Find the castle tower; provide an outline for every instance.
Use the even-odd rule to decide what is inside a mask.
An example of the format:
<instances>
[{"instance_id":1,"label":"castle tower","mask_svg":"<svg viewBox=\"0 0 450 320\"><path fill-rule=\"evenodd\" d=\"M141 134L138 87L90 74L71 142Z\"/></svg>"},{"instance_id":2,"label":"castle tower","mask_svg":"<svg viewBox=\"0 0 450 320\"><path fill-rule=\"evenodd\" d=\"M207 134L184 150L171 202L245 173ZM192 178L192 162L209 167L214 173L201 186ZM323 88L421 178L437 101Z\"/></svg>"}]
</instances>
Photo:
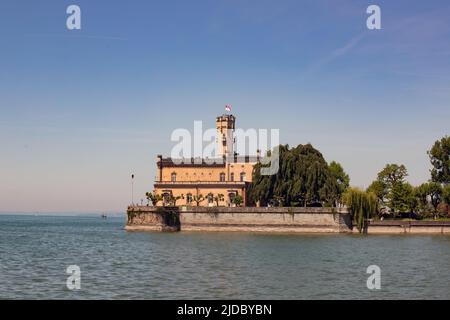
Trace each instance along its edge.
<instances>
[{"instance_id":1,"label":"castle tower","mask_svg":"<svg viewBox=\"0 0 450 320\"><path fill-rule=\"evenodd\" d=\"M235 117L232 115L223 115L216 118L216 127L217 131L216 135L217 149L217 153L218 157L230 157L234 155L234 139L235 121Z\"/></svg>"}]
</instances>

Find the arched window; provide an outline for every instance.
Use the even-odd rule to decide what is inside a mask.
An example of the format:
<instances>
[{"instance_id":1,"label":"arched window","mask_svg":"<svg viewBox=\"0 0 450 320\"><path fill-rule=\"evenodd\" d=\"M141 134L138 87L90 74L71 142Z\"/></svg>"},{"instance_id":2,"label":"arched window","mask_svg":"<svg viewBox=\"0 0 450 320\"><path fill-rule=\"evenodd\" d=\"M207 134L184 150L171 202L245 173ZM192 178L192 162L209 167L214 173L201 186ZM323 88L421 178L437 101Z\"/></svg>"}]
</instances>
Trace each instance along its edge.
<instances>
[{"instance_id":1,"label":"arched window","mask_svg":"<svg viewBox=\"0 0 450 320\"><path fill-rule=\"evenodd\" d=\"M164 192L163 195L163 205L165 206L169 205L170 201L170 193L168 192Z\"/></svg>"},{"instance_id":2,"label":"arched window","mask_svg":"<svg viewBox=\"0 0 450 320\"><path fill-rule=\"evenodd\" d=\"M234 173L231 173L230 176L230 181L232 181L233 183L234 179Z\"/></svg>"},{"instance_id":3,"label":"arched window","mask_svg":"<svg viewBox=\"0 0 450 320\"><path fill-rule=\"evenodd\" d=\"M207 196L208 204L212 204L214 201L213 194L211 193L210 192Z\"/></svg>"},{"instance_id":4,"label":"arched window","mask_svg":"<svg viewBox=\"0 0 450 320\"><path fill-rule=\"evenodd\" d=\"M220 173L220 182L225 182L225 173L221 172L223 173Z\"/></svg>"},{"instance_id":5,"label":"arched window","mask_svg":"<svg viewBox=\"0 0 450 320\"><path fill-rule=\"evenodd\" d=\"M176 173L174 172L172 173L171 174L171 180L172 182L176 182Z\"/></svg>"},{"instance_id":6,"label":"arched window","mask_svg":"<svg viewBox=\"0 0 450 320\"><path fill-rule=\"evenodd\" d=\"M188 193L186 197L186 204L188 204L188 205L192 203L193 199L193 197L191 193Z\"/></svg>"},{"instance_id":7,"label":"arched window","mask_svg":"<svg viewBox=\"0 0 450 320\"><path fill-rule=\"evenodd\" d=\"M231 192L229 193L228 194L229 199L228 203L229 201L229 206L235 206L234 201L234 200L236 196L236 192Z\"/></svg>"},{"instance_id":8,"label":"arched window","mask_svg":"<svg viewBox=\"0 0 450 320\"><path fill-rule=\"evenodd\" d=\"M240 181L243 182L245 181L245 172L241 172L240 175Z\"/></svg>"}]
</instances>

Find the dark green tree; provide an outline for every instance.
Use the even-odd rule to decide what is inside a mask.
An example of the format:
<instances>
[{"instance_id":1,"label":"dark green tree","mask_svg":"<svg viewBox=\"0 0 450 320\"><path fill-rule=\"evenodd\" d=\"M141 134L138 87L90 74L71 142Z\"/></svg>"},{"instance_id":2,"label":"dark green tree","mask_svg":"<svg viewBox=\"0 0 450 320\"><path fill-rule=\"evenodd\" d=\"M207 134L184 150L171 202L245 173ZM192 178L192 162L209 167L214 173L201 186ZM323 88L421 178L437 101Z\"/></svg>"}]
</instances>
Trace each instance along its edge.
<instances>
[{"instance_id":1,"label":"dark green tree","mask_svg":"<svg viewBox=\"0 0 450 320\"><path fill-rule=\"evenodd\" d=\"M338 190L338 197L340 198L341 196L346 190L349 186L350 182L350 178L349 176L344 170L340 163L333 161L329 164L329 169L334 179L336 179Z\"/></svg>"},{"instance_id":2,"label":"dark green tree","mask_svg":"<svg viewBox=\"0 0 450 320\"><path fill-rule=\"evenodd\" d=\"M433 167L431 170L431 180L438 183L445 184L450 184L450 136L446 136L440 139L442 140L437 140L429 151L427 152L430 158L430 161Z\"/></svg>"},{"instance_id":3,"label":"dark green tree","mask_svg":"<svg viewBox=\"0 0 450 320\"><path fill-rule=\"evenodd\" d=\"M369 186L368 191L374 192L382 205L388 206L393 214L406 212L410 206L411 202L411 198L413 195L413 191L412 186L408 185L405 181L406 176L408 175L406 167L404 165L388 164L377 174L377 180L375 181Z\"/></svg>"},{"instance_id":4,"label":"dark green tree","mask_svg":"<svg viewBox=\"0 0 450 320\"><path fill-rule=\"evenodd\" d=\"M410 184L406 182L402 183L397 183L393 185L390 196L390 206L398 213L410 213L414 212L417 206L417 202L414 191L414 187Z\"/></svg>"},{"instance_id":5,"label":"dark green tree","mask_svg":"<svg viewBox=\"0 0 450 320\"><path fill-rule=\"evenodd\" d=\"M444 202L448 205L450 205L450 184L444 186L442 192L442 201Z\"/></svg>"},{"instance_id":6,"label":"dark green tree","mask_svg":"<svg viewBox=\"0 0 450 320\"><path fill-rule=\"evenodd\" d=\"M272 203L282 203L283 206L310 206L333 205L340 198L340 190L337 180L333 175L327 163L320 152L312 147L312 145L308 144L289 149L289 145L282 145L278 147L279 161L279 169L277 173L273 175L261 175L261 168L265 166L260 163L256 164L253 171L253 178L252 183L249 189L249 196L250 200L263 204Z\"/></svg>"},{"instance_id":7,"label":"dark green tree","mask_svg":"<svg viewBox=\"0 0 450 320\"><path fill-rule=\"evenodd\" d=\"M428 211L433 211L433 216L436 218L438 215L438 205L442 202L443 196L443 189L439 183L433 182L422 183L422 184L416 188L416 194L423 216L427 216L430 212Z\"/></svg>"},{"instance_id":8,"label":"dark green tree","mask_svg":"<svg viewBox=\"0 0 450 320\"><path fill-rule=\"evenodd\" d=\"M405 200L408 209L407 212L412 213L418 213L420 206L419 200L417 196L417 187L415 187L408 183L404 184L406 185L407 196Z\"/></svg>"},{"instance_id":9,"label":"dark green tree","mask_svg":"<svg viewBox=\"0 0 450 320\"><path fill-rule=\"evenodd\" d=\"M423 218L429 216L430 214L431 216L434 209L430 202L429 201L429 190L428 183L424 183L419 186L415 188L415 197L417 200L417 210L421 217Z\"/></svg>"},{"instance_id":10,"label":"dark green tree","mask_svg":"<svg viewBox=\"0 0 450 320\"><path fill-rule=\"evenodd\" d=\"M242 205L243 201L243 197L240 195L236 195L233 200L233 204L234 204L238 207L240 207Z\"/></svg>"},{"instance_id":11,"label":"dark green tree","mask_svg":"<svg viewBox=\"0 0 450 320\"><path fill-rule=\"evenodd\" d=\"M367 189L366 191L369 192L373 192L377 197L380 203L380 204L385 205L385 200L387 196L387 189L386 184L378 180L376 180L371 183L371 184Z\"/></svg>"},{"instance_id":12,"label":"dark green tree","mask_svg":"<svg viewBox=\"0 0 450 320\"><path fill-rule=\"evenodd\" d=\"M432 203L435 212L437 212L437 208L440 203L441 203L442 195L442 188L440 184L435 182L431 182L429 183L428 184L428 193L430 197L431 205Z\"/></svg>"},{"instance_id":13,"label":"dark green tree","mask_svg":"<svg viewBox=\"0 0 450 320\"><path fill-rule=\"evenodd\" d=\"M406 167L403 165L391 164L387 164L383 169L383 170L379 172L377 177L379 181L383 183L388 189L391 189L394 185L399 183L403 183L407 175L408 175Z\"/></svg>"}]
</instances>

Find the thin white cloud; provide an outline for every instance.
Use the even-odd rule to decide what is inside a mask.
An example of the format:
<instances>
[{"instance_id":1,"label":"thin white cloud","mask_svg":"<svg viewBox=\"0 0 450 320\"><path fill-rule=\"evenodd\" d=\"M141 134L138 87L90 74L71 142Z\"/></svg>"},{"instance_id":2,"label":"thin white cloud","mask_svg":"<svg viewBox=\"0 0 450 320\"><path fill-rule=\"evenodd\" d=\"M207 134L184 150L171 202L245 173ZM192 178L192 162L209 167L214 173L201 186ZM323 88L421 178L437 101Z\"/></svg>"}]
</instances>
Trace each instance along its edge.
<instances>
[{"instance_id":1,"label":"thin white cloud","mask_svg":"<svg viewBox=\"0 0 450 320\"><path fill-rule=\"evenodd\" d=\"M339 58L344 56L355 47L359 44L362 39L364 39L367 33L363 32L353 37L341 47L334 49L331 53L319 60L312 64L307 70L305 74L310 74L315 72Z\"/></svg>"}]
</instances>

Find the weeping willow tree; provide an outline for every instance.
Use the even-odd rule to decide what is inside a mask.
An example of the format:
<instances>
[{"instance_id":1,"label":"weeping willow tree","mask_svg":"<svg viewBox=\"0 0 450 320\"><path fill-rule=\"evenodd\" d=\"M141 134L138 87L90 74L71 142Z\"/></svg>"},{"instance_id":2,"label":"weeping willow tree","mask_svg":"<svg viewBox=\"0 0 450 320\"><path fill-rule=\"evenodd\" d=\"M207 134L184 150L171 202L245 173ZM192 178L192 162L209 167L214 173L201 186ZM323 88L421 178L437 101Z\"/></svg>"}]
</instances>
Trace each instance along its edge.
<instances>
[{"instance_id":1,"label":"weeping willow tree","mask_svg":"<svg viewBox=\"0 0 450 320\"><path fill-rule=\"evenodd\" d=\"M349 208L357 227L360 233L366 228L368 219L376 215L378 211L378 198L374 193L370 192L366 192L361 190L357 188L349 188L342 196L342 202Z\"/></svg>"},{"instance_id":2,"label":"weeping willow tree","mask_svg":"<svg viewBox=\"0 0 450 320\"><path fill-rule=\"evenodd\" d=\"M261 168L268 165L260 163L256 164L253 171L253 178L249 190L249 200L255 203L259 201L261 205L275 203L280 206L333 206L340 197L340 191L337 179L333 174L322 154L310 144L306 144L291 148L287 145L282 145L278 146L279 158L279 169L276 174L270 175L261 175Z\"/></svg>"}]
</instances>

